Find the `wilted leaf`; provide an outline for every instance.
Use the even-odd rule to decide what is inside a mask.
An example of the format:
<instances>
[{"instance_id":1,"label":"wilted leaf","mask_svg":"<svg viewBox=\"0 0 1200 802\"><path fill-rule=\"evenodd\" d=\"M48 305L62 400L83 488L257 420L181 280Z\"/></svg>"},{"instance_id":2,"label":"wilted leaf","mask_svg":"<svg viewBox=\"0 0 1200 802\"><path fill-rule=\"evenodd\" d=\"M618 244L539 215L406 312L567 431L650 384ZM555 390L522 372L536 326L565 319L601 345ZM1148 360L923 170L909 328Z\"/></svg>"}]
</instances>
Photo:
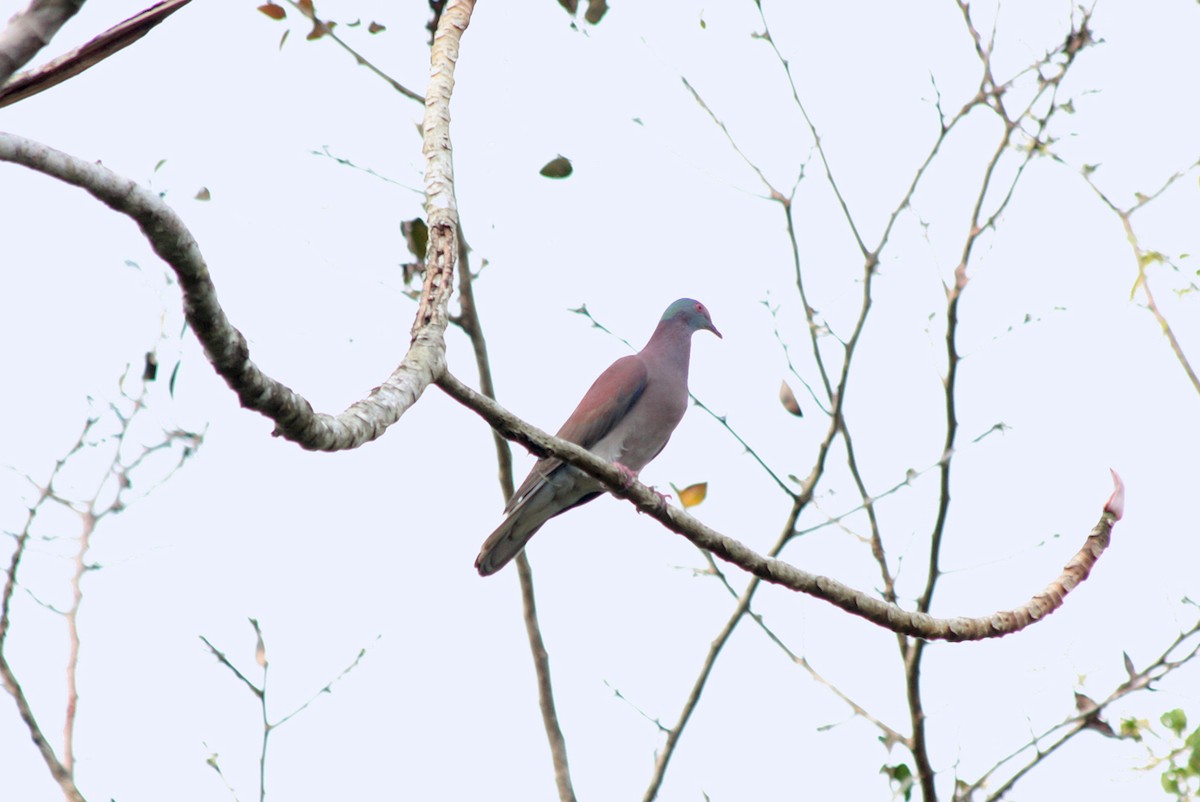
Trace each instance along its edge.
<instances>
[{"instance_id":1,"label":"wilted leaf","mask_svg":"<svg viewBox=\"0 0 1200 802\"><path fill-rule=\"evenodd\" d=\"M282 20L286 18L286 10L281 6L273 2L269 2L262 5L258 6L258 10L273 20Z\"/></svg>"},{"instance_id":2,"label":"wilted leaf","mask_svg":"<svg viewBox=\"0 0 1200 802\"><path fill-rule=\"evenodd\" d=\"M427 225L422 218L418 217L411 220L401 222L401 231L408 249L416 261L401 264L404 286L411 286L415 277L423 272L425 267L425 255L429 237Z\"/></svg>"},{"instance_id":3,"label":"wilted leaf","mask_svg":"<svg viewBox=\"0 0 1200 802\"><path fill-rule=\"evenodd\" d=\"M401 230L410 253L419 260L424 261L429 237L427 225L422 218L418 217L408 221L402 221Z\"/></svg>"},{"instance_id":4,"label":"wilted leaf","mask_svg":"<svg viewBox=\"0 0 1200 802\"><path fill-rule=\"evenodd\" d=\"M250 621L256 634L255 661L258 666L265 669L267 666L267 662L265 645L259 625L256 619L251 618Z\"/></svg>"},{"instance_id":5,"label":"wilted leaf","mask_svg":"<svg viewBox=\"0 0 1200 802\"><path fill-rule=\"evenodd\" d=\"M597 25L609 9L606 0L589 0L588 7L584 16L586 21L593 25Z\"/></svg>"},{"instance_id":6,"label":"wilted leaf","mask_svg":"<svg viewBox=\"0 0 1200 802\"><path fill-rule=\"evenodd\" d=\"M702 482L690 485L682 489L674 488L681 505L685 510L698 505L705 500L707 493L707 482Z\"/></svg>"},{"instance_id":7,"label":"wilted leaf","mask_svg":"<svg viewBox=\"0 0 1200 802\"><path fill-rule=\"evenodd\" d=\"M560 155L546 164L540 171L540 175L550 178L559 179L567 177L572 174L573 168L569 159Z\"/></svg>"},{"instance_id":8,"label":"wilted leaf","mask_svg":"<svg viewBox=\"0 0 1200 802\"><path fill-rule=\"evenodd\" d=\"M791 414L798 417L803 417L803 413L793 392L786 381L782 381L779 393L780 402L787 411Z\"/></svg>"},{"instance_id":9,"label":"wilted leaf","mask_svg":"<svg viewBox=\"0 0 1200 802\"><path fill-rule=\"evenodd\" d=\"M1131 679L1137 676L1136 670L1132 660L1126 652L1123 652L1124 667Z\"/></svg>"},{"instance_id":10,"label":"wilted leaf","mask_svg":"<svg viewBox=\"0 0 1200 802\"><path fill-rule=\"evenodd\" d=\"M207 201L211 199L211 193L207 187L203 187L195 194L194 199L201 201Z\"/></svg>"},{"instance_id":11,"label":"wilted leaf","mask_svg":"<svg viewBox=\"0 0 1200 802\"><path fill-rule=\"evenodd\" d=\"M578 0L558 0L559 4L572 16L577 15L578 5Z\"/></svg>"},{"instance_id":12,"label":"wilted leaf","mask_svg":"<svg viewBox=\"0 0 1200 802\"><path fill-rule=\"evenodd\" d=\"M142 378L144 382L152 382L156 379L158 366L156 353L152 351L145 354L144 369Z\"/></svg>"},{"instance_id":13,"label":"wilted leaf","mask_svg":"<svg viewBox=\"0 0 1200 802\"><path fill-rule=\"evenodd\" d=\"M386 26L373 21L368 25L368 33L375 34L383 32L387 30Z\"/></svg>"},{"instance_id":14,"label":"wilted leaf","mask_svg":"<svg viewBox=\"0 0 1200 802\"><path fill-rule=\"evenodd\" d=\"M315 9L313 0L298 0L297 5L299 9L306 17L313 18L315 15Z\"/></svg>"},{"instance_id":15,"label":"wilted leaf","mask_svg":"<svg viewBox=\"0 0 1200 802\"><path fill-rule=\"evenodd\" d=\"M313 28L306 37L306 41L314 41L323 37L332 29L334 23L327 23L313 17Z\"/></svg>"},{"instance_id":16,"label":"wilted leaf","mask_svg":"<svg viewBox=\"0 0 1200 802\"><path fill-rule=\"evenodd\" d=\"M290 33L290 29L286 29L282 35L278 46L280 50L281 50L285 43Z\"/></svg>"}]
</instances>

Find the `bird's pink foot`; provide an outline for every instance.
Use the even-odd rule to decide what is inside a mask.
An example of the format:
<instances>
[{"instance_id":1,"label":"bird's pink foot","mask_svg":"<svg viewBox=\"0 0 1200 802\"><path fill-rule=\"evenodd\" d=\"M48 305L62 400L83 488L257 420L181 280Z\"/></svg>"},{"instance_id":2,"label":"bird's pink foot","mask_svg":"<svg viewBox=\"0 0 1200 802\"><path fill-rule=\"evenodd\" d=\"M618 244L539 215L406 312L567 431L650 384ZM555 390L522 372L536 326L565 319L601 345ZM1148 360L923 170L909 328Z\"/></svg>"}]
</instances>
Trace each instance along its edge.
<instances>
[{"instance_id":1,"label":"bird's pink foot","mask_svg":"<svg viewBox=\"0 0 1200 802\"><path fill-rule=\"evenodd\" d=\"M651 486L649 489L659 498L661 504L664 508L668 505L668 501L672 496L669 494L665 494L657 490L655 487Z\"/></svg>"},{"instance_id":2,"label":"bird's pink foot","mask_svg":"<svg viewBox=\"0 0 1200 802\"><path fill-rule=\"evenodd\" d=\"M621 487L626 490L631 487L638 476L637 472L633 471L618 461L613 464L622 477Z\"/></svg>"}]
</instances>

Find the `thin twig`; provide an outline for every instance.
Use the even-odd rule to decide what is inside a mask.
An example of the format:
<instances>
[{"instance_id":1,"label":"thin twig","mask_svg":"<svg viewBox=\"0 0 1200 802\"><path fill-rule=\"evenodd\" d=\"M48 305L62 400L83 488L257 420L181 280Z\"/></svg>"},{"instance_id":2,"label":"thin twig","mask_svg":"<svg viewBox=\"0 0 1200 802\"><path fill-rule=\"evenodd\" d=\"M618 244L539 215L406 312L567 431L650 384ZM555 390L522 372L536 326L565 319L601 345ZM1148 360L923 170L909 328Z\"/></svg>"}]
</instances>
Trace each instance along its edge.
<instances>
[{"instance_id":1,"label":"thin twig","mask_svg":"<svg viewBox=\"0 0 1200 802\"><path fill-rule=\"evenodd\" d=\"M1140 671L1130 669L1130 676L1117 686L1102 700L1082 711L1076 711L1062 721L1033 736L1029 741L1001 759L971 783L961 783L954 796L955 802L969 802L1005 765L1030 752L1026 762L997 789L987 796L987 800L998 800L1010 789L1016 781L1042 762L1059 746L1089 727L1089 722L1096 721L1105 710L1119 700L1131 694L1146 690L1154 690L1153 685L1194 660L1200 653L1200 638L1186 652L1178 656L1173 656L1187 641L1200 633L1200 619L1187 630L1180 632L1153 662ZM1050 746L1042 746L1050 737L1055 739Z\"/></svg>"},{"instance_id":2,"label":"thin twig","mask_svg":"<svg viewBox=\"0 0 1200 802\"><path fill-rule=\"evenodd\" d=\"M516 558L525 626L537 679L538 699L551 756L560 802L576 802L571 778L565 740L558 720L548 655L538 621L532 569L523 549ZM486 397L495 399L495 392L486 342L473 293L473 278L468 261L470 250L460 233L459 303L461 312L453 320L468 336L472 344L481 390ZM493 429L493 438L498 466L498 474L503 498L507 502L514 492L513 464L510 444Z\"/></svg>"},{"instance_id":3,"label":"thin twig","mask_svg":"<svg viewBox=\"0 0 1200 802\"><path fill-rule=\"evenodd\" d=\"M1146 306L1158 323L1182 369L1196 391L1200 394L1200 378L1193 367L1168 320L1159 308L1150 285L1147 268L1156 261L1161 260L1161 255L1147 250L1142 246L1133 225L1133 215L1167 191L1174 183L1200 164L1196 161L1188 169L1175 172L1164 181L1157 190L1148 194L1137 194L1134 204L1127 207L1120 207L1104 193L1093 180L1090 169L1079 170L1083 179L1099 198L1120 220L1134 256L1137 273L1133 293L1140 289L1146 299ZM1062 163L1061 157L1053 156L1058 161Z\"/></svg>"},{"instance_id":4,"label":"thin twig","mask_svg":"<svg viewBox=\"0 0 1200 802\"><path fill-rule=\"evenodd\" d=\"M355 59L356 63L365 67L402 95L421 104L425 104L425 98L419 94L409 89L375 65L336 34L333 23L317 18L313 12L313 4L302 5L294 0L285 0L291 6L313 22L315 31L321 37L327 37L336 43Z\"/></svg>"}]
</instances>

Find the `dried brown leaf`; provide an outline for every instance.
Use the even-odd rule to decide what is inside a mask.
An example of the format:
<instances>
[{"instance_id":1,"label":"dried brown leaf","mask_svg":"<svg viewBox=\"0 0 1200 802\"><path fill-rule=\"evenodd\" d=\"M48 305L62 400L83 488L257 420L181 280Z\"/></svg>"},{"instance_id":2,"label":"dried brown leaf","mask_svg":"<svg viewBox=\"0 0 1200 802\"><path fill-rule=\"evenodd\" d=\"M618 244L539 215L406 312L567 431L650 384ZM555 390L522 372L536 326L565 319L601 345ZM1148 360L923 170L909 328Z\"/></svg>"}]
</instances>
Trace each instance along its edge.
<instances>
[{"instance_id":1,"label":"dried brown leaf","mask_svg":"<svg viewBox=\"0 0 1200 802\"><path fill-rule=\"evenodd\" d=\"M281 6L273 2L269 2L257 7L258 10L270 18L277 21L286 19L286 10Z\"/></svg>"}]
</instances>

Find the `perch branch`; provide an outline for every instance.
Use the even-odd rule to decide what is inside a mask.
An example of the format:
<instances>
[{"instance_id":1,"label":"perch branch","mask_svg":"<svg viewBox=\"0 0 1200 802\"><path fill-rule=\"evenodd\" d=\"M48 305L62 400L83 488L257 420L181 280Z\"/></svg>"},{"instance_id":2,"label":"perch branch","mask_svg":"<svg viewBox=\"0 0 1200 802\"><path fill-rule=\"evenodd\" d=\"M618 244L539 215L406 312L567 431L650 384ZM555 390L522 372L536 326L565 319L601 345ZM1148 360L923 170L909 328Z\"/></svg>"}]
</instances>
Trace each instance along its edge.
<instances>
[{"instance_id":1,"label":"perch branch","mask_svg":"<svg viewBox=\"0 0 1200 802\"><path fill-rule=\"evenodd\" d=\"M905 610L826 577L811 574L783 561L758 554L741 543L710 528L687 513L667 505L658 494L636 481L622 490L626 477L614 466L577 445L551 436L516 417L498 404L461 383L447 371L436 382L444 392L478 414L507 439L520 443L539 456L549 455L573 465L605 484L614 495L631 501L635 507L698 546L768 582L816 597L892 631L930 640L963 641L999 637L1019 631L1047 616L1062 605L1067 594L1085 580L1110 541L1112 529L1123 510L1123 488L1114 473L1116 489L1081 549L1071 558L1060 575L1022 606L980 617L936 618L928 614Z\"/></svg>"}]
</instances>

